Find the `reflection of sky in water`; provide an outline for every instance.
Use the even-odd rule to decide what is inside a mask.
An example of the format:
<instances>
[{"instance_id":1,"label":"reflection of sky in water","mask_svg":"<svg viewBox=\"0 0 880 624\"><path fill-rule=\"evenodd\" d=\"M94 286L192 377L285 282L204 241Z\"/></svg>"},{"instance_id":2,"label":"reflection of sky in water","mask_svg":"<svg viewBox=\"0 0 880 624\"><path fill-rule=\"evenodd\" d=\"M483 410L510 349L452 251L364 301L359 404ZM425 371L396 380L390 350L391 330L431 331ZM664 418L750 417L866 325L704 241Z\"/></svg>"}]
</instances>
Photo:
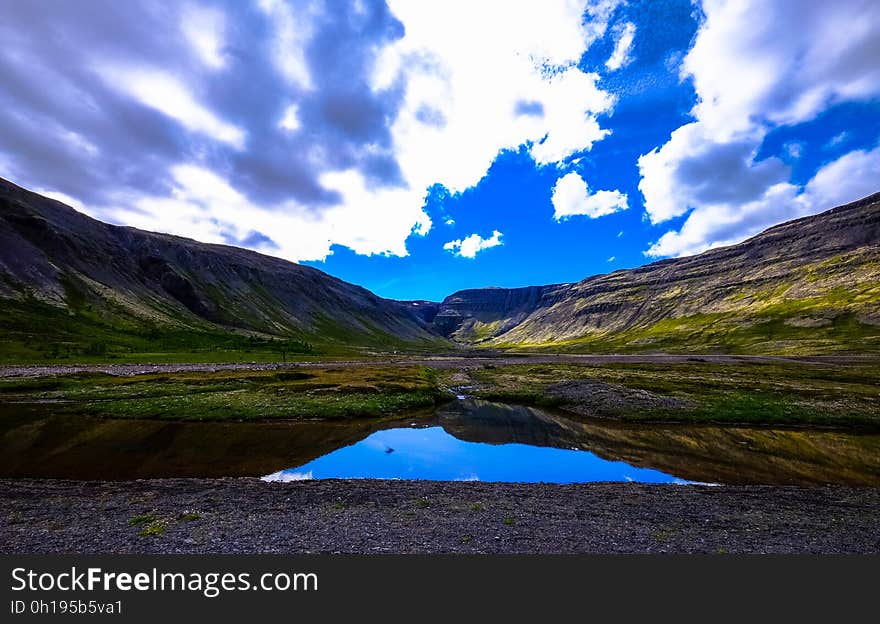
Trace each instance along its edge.
<instances>
[{"instance_id":1,"label":"reflection of sky in water","mask_svg":"<svg viewBox=\"0 0 880 624\"><path fill-rule=\"evenodd\" d=\"M302 466L280 471L263 479L280 481L331 478L355 478L500 481L513 482L547 482L562 483L600 481L631 481L647 483L687 483L681 479L656 470L634 467L624 462L603 460L591 452L516 444L497 445L462 441L449 434L441 427L424 428L398 428L376 432L356 444L339 449Z\"/></svg>"}]
</instances>

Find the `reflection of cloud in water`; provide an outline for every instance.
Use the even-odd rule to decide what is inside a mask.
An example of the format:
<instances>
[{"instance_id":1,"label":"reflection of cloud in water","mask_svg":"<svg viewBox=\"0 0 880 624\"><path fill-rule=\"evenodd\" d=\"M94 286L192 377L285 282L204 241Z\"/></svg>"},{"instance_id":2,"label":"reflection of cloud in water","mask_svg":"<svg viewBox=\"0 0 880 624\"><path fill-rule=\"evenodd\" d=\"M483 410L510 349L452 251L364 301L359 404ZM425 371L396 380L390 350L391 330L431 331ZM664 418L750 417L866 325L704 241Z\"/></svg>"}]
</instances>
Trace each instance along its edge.
<instances>
[{"instance_id":1,"label":"reflection of cloud in water","mask_svg":"<svg viewBox=\"0 0 880 624\"><path fill-rule=\"evenodd\" d=\"M309 480L314 479L312 471L304 472L306 473L286 470L282 470L260 478L261 480L271 482L287 482Z\"/></svg>"},{"instance_id":2,"label":"reflection of cloud in water","mask_svg":"<svg viewBox=\"0 0 880 624\"><path fill-rule=\"evenodd\" d=\"M387 444L382 440L381 436L375 433L364 439L359 442L363 447L376 450L383 451L387 448Z\"/></svg>"}]
</instances>

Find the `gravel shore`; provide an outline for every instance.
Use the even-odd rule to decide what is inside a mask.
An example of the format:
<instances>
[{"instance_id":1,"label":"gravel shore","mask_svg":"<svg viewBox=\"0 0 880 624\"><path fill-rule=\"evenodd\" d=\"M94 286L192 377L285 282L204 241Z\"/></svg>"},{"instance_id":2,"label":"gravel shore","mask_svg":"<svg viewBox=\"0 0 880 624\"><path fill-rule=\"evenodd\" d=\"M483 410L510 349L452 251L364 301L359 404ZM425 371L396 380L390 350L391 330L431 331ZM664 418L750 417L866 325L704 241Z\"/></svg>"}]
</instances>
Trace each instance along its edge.
<instances>
[{"instance_id":1,"label":"gravel shore","mask_svg":"<svg viewBox=\"0 0 880 624\"><path fill-rule=\"evenodd\" d=\"M727 355L642 354L634 355L583 355L562 354L556 355L491 356L447 357L442 356L318 361L301 361L290 363L252 363L248 362L204 364L72 364L46 365L0 365L0 378L13 377L41 377L79 373L101 373L124 376L153 373L283 370L293 368L351 367L385 365L422 365L440 369L477 368L488 365L499 366L515 364L553 364L566 363L595 365L625 363L642 363L655 364L697 362L724 364L767 362L791 362L825 364L869 363L877 360L876 356L856 356L852 355L800 357L775 356Z\"/></svg>"},{"instance_id":2,"label":"gravel shore","mask_svg":"<svg viewBox=\"0 0 880 624\"><path fill-rule=\"evenodd\" d=\"M614 484L542 485L465 482L338 480L268 483L255 479L171 479L116 482L0 480L0 548L6 553L610 553L880 553L880 488L817 487L813 488L764 486L721 487Z\"/></svg>"}]
</instances>

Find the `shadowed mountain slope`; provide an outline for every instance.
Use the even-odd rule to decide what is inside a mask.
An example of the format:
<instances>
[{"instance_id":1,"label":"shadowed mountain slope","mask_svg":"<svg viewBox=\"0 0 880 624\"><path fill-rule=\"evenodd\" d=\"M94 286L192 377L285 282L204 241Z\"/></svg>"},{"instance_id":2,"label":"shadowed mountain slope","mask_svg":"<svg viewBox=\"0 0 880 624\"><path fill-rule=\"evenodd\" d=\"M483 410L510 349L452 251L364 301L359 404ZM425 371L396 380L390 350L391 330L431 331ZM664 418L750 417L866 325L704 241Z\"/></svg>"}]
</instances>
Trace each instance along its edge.
<instances>
[{"instance_id":1,"label":"shadowed mountain slope","mask_svg":"<svg viewBox=\"0 0 880 624\"><path fill-rule=\"evenodd\" d=\"M204 336L234 336L258 342L271 338L305 343L393 347L445 342L429 331L424 320L408 308L309 267L235 247L200 243L188 239L102 223L59 203L0 179L0 304L4 312L4 343L54 342L54 349L98 350L141 337L151 341L174 340L202 345Z\"/></svg>"}]
</instances>

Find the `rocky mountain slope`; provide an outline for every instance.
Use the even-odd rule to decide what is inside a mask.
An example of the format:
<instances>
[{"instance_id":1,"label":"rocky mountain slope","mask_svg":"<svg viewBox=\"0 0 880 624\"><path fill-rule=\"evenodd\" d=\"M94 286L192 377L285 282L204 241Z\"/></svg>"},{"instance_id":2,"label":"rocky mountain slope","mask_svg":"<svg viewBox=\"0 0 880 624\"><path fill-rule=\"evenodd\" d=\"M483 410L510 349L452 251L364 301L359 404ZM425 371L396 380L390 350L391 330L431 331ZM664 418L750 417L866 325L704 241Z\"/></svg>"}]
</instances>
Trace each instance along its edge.
<instances>
[{"instance_id":1,"label":"rocky mountain slope","mask_svg":"<svg viewBox=\"0 0 880 624\"><path fill-rule=\"evenodd\" d=\"M773 353L813 353L880 350L880 192L862 200L819 214L778 225L742 243L693 256L659 261L642 267L591 277L575 284L508 289L497 288L466 290L453 294L440 304L432 325L442 334L462 343L586 351L711 351Z\"/></svg>"},{"instance_id":2,"label":"rocky mountain slope","mask_svg":"<svg viewBox=\"0 0 880 624\"><path fill-rule=\"evenodd\" d=\"M246 337L253 345L270 338L294 341L289 348L309 348L305 343L381 346L436 344L438 337L426 328L426 322L413 310L312 268L239 248L201 243L184 238L110 225L90 218L61 203L25 190L0 178L0 324L2 331L0 350L15 351L17 346L26 351L28 345L47 345L75 355L82 351L99 351L142 338L149 344L175 340L183 347L205 343L200 337L222 335Z\"/></svg>"},{"instance_id":3,"label":"rocky mountain slope","mask_svg":"<svg viewBox=\"0 0 880 624\"><path fill-rule=\"evenodd\" d=\"M459 345L580 352L676 351L681 352L783 353L880 352L880 193L824 213L778 225L742 243L690 257L659 261L642 267L591 277L577 283L509 289L489 288L459 291L439 303L424 301L390 301L314 269L250 251L101 223L59 203L0 179L0 360L13 361L142 353L189 353L201 361L207 349L245 352L279 348L281 356L293 351L378 350L449 348L446 337Z\"/></svg>"}]
</instances>

